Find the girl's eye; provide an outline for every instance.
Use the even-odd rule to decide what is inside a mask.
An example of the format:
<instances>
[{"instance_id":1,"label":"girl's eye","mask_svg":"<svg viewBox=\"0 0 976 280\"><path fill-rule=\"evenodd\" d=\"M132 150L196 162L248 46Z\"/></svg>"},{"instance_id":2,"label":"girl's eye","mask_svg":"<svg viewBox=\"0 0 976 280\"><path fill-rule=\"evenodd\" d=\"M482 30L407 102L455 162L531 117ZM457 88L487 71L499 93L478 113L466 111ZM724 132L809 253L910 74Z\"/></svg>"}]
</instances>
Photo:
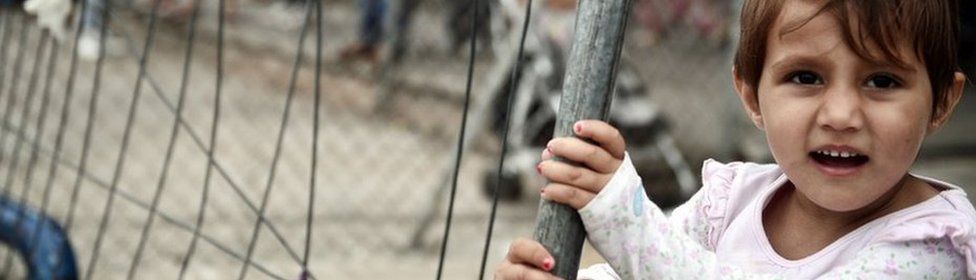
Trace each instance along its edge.
<instances>
[{"instance_id":1,"label":"girl's eye","mask_svg":"<svg viewBox=\"0 0 976 280\"><path fill-rule=\"evenodd\" d=\"M790 74L790 81L797 84L806 85L818 85L823 83L823 82L818 75L812 72L806 71L798 71Z\"/></svg>"},{"instance_id":2,"label":"girl's eye","mask_svg":"<svg viewBox=\"0 0 976 280\"><path fill-rule=\"evenodd\" d=\"M886 74L878 74L880 75L875 75L869 78L867 82L867 86L871 88L890 89L899 86L899 82L894 78Z\"/></svg>"}]
</instances>

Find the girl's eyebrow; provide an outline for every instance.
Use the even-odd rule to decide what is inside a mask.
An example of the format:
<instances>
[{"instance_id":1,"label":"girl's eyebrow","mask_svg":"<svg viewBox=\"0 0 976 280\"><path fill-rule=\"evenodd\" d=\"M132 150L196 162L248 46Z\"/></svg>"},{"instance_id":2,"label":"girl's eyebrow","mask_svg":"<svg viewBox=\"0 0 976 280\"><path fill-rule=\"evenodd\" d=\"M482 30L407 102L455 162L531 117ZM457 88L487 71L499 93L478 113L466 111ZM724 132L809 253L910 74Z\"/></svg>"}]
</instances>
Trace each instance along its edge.
<instances>
[{"instance_id":1,"label":"girl's eyebrow","mask_svg":"<svg viewBox=\"0 0 976 280\"><path fill-rule=\"evenodd\" d=\"M871 67L878 68L892 69L898 71L905 72L909 74L913 74L917 72L917 69L909 64L902 65L897 63L881 59L877 59L873 60L868 60L867 65Z\"/></svg>"},{"instance_id":2,"label":"girl's eyebrow","mask_svg":"<svg viewBox=\"0 0 976 280\"><path fill-rule=\"evenodd\" d=\"M783 69L796 68L822 68L825 64L822 60L815 57L806 56L798 55L789 55L784 58L777 60L772 64L770 68L775 71L782 71Z\"/></svg>"}]
</instances>

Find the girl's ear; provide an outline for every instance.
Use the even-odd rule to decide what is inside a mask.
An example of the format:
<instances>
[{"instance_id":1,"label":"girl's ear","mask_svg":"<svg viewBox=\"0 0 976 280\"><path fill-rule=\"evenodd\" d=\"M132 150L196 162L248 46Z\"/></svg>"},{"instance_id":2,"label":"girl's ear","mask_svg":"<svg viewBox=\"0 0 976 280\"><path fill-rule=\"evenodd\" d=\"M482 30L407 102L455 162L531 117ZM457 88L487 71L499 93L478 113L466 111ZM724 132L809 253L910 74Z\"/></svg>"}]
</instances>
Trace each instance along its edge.
<instances>
[{"instance_id":1,"label":"girl's ear","mask_svg":"<svg viewBox=\"0 0 976 280\"><path fill-rule=\"evenodd\" d=\"M929 123L928 132L930 134L941 128L950 117L955 108L962 96L966 82L966 78L964 74L956 71L953 86L949 88L942 100L938 101L933 117Z\"/></svg>"},{"instance_id":2,"label":"girl's ear","mask_svg":"<svg viewBox=\"0 0 976 280\"><path fill-rule=\"evenodd\" d=\"M738 73L733 66L732 72L733 80L733 85L742 104L750 119L760 130L764 129L764 123L759 106L758 93L755 87L747 84Z\"/></svg>"}]
</instances>

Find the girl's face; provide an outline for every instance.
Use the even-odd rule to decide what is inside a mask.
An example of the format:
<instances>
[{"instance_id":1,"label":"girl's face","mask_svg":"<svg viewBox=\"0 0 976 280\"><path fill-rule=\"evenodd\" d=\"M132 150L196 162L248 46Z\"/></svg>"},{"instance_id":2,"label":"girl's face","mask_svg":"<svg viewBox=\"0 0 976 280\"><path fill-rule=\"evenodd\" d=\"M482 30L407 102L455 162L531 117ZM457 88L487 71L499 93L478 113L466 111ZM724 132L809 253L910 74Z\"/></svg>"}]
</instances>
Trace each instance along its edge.
<instances>
[{"instance_id":1,"label":"girl's face","mask_svg":"<svg viewBox=\"0 0 976 280\"><path fill-rule=\"evenodd\" d=\"M893 64L876 63L860 57L844 41L842 28L830 13L822 13L796 30L780 35L785 26L814 14L821 7L809 1L786 1L780 16L769 34L765 63L757 90L737 79L736 86L754 122L765 131L772 154L795 186L798 192L822 208L833 211L848 211L860 209L875 201L898 184L905 177L917 154L924 137L942 122L931 119L933 98L926 68L912 52L911 45L906 42L899 52L908 64L908 68L901 68ZM880 50L869 44L872 52L880 54ZM753 95L758 90L758 100Z\"/></svg>"}]
</instances>

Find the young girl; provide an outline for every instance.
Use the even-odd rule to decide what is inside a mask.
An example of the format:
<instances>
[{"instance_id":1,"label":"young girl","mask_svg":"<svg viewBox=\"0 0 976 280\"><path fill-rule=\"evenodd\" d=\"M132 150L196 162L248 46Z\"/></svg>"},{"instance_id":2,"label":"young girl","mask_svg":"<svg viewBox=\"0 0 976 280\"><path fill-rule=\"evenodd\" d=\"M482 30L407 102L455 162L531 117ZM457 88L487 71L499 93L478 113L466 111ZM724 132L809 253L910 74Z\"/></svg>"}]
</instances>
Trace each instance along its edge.
<instances>
[{"instance_id":1,"label":"young girl","mask_svg":"<svg viewBox=\"0 0 976 280\"><path fill-rule=\"evenodd\" d=\"M574 126L575 134L596 144L573 138L552 139L538 169L551 182L541 190L542 197L578 208L591 242L611 265L583 270L581 276L605 279L643 279L788 278L941 279L976 278L976 211L958 186L909 173L924 138L944 125L961 96L965 80L957 67L958 21L956 0L746 0L743 7L741 39L735 60L734 85L751 120L764 131L777 165L705 161L702 190L667 217L646 198L641 182L624 151L624 142L615 129L600 121L581 121ZM538 242L524 239L512 243L508 256L496 270L496 279L548 279L556 262ZM579 166L548 160L554 155L579 162Z\"/></svg>"}]
</instances>

